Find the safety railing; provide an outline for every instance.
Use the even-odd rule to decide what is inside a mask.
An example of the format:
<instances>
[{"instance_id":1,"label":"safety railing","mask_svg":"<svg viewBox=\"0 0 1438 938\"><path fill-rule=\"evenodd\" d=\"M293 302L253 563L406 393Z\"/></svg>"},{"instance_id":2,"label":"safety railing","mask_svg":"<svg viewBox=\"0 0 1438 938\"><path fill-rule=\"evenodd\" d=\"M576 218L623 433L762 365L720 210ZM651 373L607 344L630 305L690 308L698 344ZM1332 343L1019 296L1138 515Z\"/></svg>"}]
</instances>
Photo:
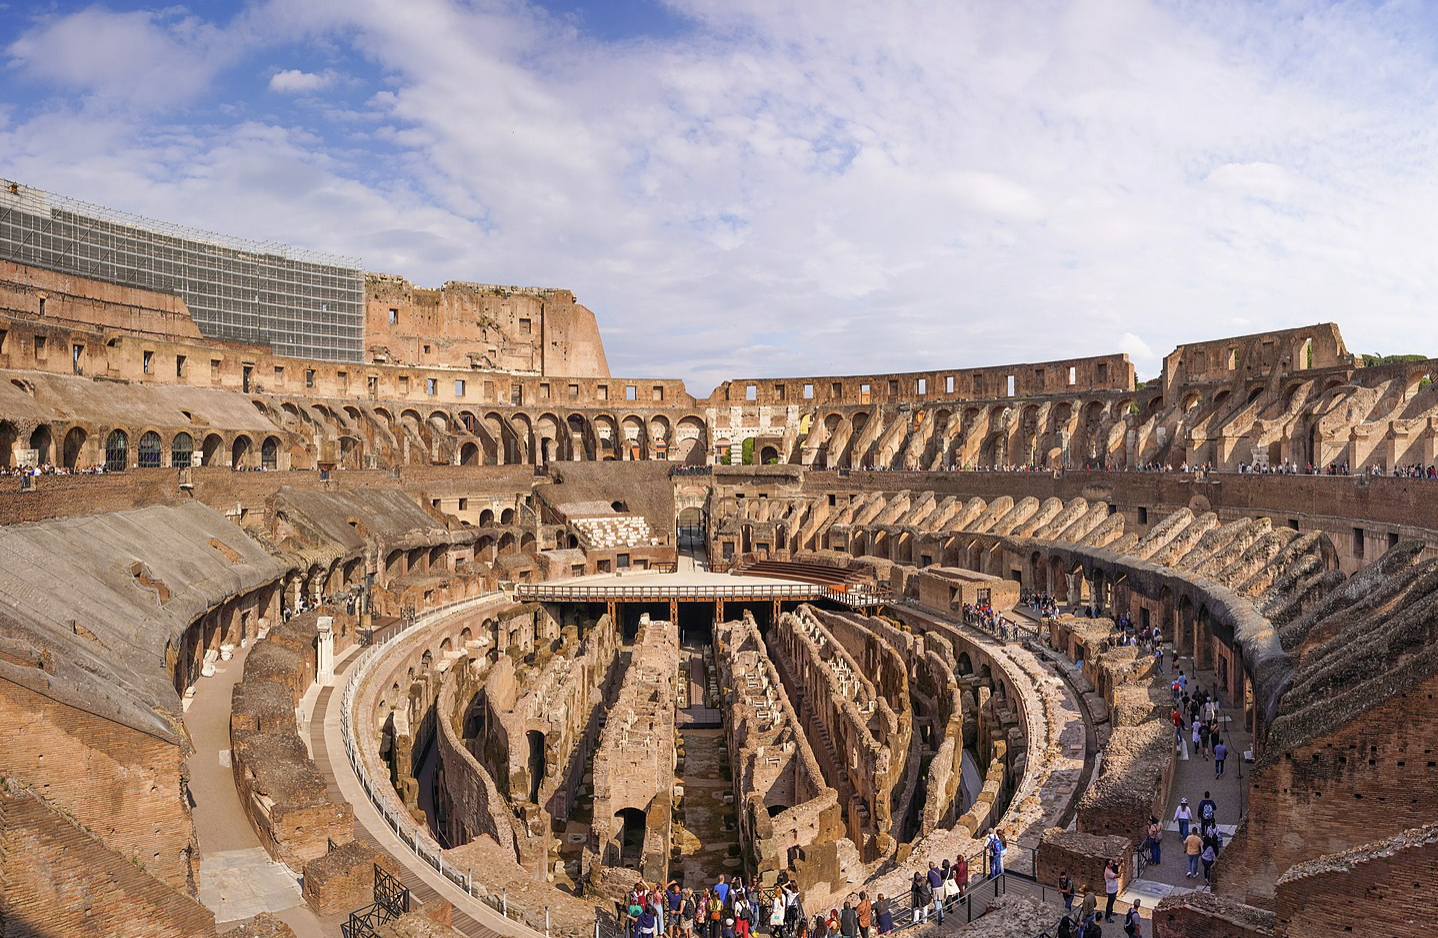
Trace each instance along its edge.
<instances>
[{"instance_id":1,"label":"safety railing","mask_svg":"<svg viewBox=\"0 0 1438 938\"><path fill-rule=\"evenodd\" d=\"M753 599L801 600L819 598L828 595L827 587L814 584L750 585L668 585L662 584L623 586L524 584L515 584L515 598L525 601L639 601L661 599L694 600L730 600Z\"/></svg>"},{"instance_id":2,"label":"safety railing","mask_svg":"<svg viewBox=\"0 0 1438 938\"><path fill-rule=\"evenodd\" d=\"M488 905L500 914L539 935L549 936L550 914L546 905L542 927L520 909L509 905L504 891L497 897L474 881L471 871L444 864L443 849L414 820L402 804L387 778L377 782L370 775L354 730L354 706L359 689L386 649L415 630L433 624L465 608L495 599L498 594L491 594L454 601L426 611L362 652L346 682L342 699L342 736L348 760L365 795L397 838L439 874L471 897Z\"/></svg>"}]
</instances>

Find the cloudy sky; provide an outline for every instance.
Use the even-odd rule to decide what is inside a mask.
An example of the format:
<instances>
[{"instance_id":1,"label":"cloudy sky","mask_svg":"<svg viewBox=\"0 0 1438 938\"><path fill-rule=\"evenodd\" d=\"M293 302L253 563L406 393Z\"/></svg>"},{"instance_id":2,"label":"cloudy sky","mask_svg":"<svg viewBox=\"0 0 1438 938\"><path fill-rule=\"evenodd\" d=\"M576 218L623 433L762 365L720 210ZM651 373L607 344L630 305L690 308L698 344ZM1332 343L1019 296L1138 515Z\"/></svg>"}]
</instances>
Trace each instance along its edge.
<instances>
[{"instance_id":1,"label":"cloudy sky","mask_svg":"<svg viewBox=\"0 0 1438 938\"><path fill-rule=\"evenodd\" d=\"M205 229L357 256L369 267L433 286L449 279L569 287L598 315L615 374L683 377L698 396L726 377L876 372L1031 361L1126 350L1148 378L1175 344L1321 321L1338 321L1353 351L1438 353L1438 4L1105 0L607 0L255 0L190 0L189 4L0 2L9 37L0 52L0 175L51 191Z\"/></svg>"}]
</instances>

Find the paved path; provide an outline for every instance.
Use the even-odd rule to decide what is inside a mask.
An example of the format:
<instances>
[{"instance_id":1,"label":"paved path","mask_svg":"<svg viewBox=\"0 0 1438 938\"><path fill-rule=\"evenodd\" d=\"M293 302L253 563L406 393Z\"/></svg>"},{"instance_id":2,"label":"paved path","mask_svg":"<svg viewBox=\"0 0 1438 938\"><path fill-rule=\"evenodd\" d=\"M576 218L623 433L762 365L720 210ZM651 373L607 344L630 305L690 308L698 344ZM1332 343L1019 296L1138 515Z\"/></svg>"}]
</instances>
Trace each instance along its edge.
<instances>
[{"instance_id":1,"label":"paved path","mask_svg":"<svg viewBox=\"0 0 1438 938\"><path fill-rule=\"evenodd\" d=\"M266 910L277 914L293 927L299 938L330 938L333 927L328 928L303 902L298 876L281 863L274 862L262 846L240 804L231 767L229 728L233 686L240 680L249 648L237 649L233 660L216 662L216 675L200 679L183 717L194 748L188 761L193 820L200 853L199 901L214 912L220 926L246 919Z\"/></svg>"},{"instance_id":2,"label":"paved path","mask_svg":"<svg viewBox=\"0 0 1438 938\"><path fill-rule=\"evenodd\" d=\"M496 938L500 935L534 938L535 933L505 918L443 878L425 862L414 856L412 849L399 839L367 798L346 758L341 732L343 686L358 655L351 655L337 665L335 685L323 688L316 697L309 728L311 746L317 770L324 778L332 796L349 802L355 808L355 838L390 853L402 866L402 881L418 903L448 901L454 905L453 927L470 938Z\"/></svg>"},{"instance_id":3,"label":"paved path","mask_svg":"<svg viewBox=\"0 0 1438 938\"><path fill-rule=\"evenodd\" d=\"M1202 886L1202 880L1186 877L1187 865L1178 835L1178 826L1172 819L1181 798L1187 797L1196 821L1199 802L1208 790L1217 804L1219 827L1225 839L1231 837L1246 805L1246 789L1251 777L1251 766L1244 764L1243 753L1252 748L1251 736L1244 728L1241 709L1235 709L1227 698L1220 694L1220 717L1225 743L1229 749L1224 775L1216 779L1214 762L1193 751L1191 741L1176 756L1176 767L1165 816L1161 818L1167 830L1161 845L1161 862L1144 870L1140 882L1147 895L1160 897L1173 892L1189 891ZM1195 673L1192 659L1182 657L1168 678L1176 677L1178 666L1190 677L1189 690L1201 687L1210 692L1217 692L1217 676L1211 671Z\"/></svg>"}]
</instances>

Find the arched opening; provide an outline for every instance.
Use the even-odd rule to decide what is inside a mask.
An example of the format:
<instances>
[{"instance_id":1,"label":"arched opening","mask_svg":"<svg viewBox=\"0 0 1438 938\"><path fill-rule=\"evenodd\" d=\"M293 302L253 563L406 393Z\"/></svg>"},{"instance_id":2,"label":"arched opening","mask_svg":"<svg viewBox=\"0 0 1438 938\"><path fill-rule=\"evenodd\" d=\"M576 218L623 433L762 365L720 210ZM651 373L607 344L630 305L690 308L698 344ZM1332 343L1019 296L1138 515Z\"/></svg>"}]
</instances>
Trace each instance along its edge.
<instances>
[{"instance_id":1,"label":"arched opening","mask_svg":"<svg viewBox=\"0 0 1438 938\"><path fill-rule=\"evenodd\" d=\"M486 508L480 512L479 519L479 526L484 527L493 526L495 518L493 510Z\"/></svg>"},{"instance_id":2,"label":"arched opening","mask_svg":"<svg viewBox=\"0 0 1438 938\"><path fill-rule=\"evenodd\" d=\"M766 465L777 464L779 461L779 452L777 448L771 445L765 445L760 452L760 465Z\"/></svg>"},{"instance_id":3,"label":"arched opening","mask_svg":"<svg viewBox=\"0 0 1438 938\"><path fill-rule=\"evenodd\" d=\"M29 438L29 449L34 450L39 465L43 466L52 463L52 436L49 426L43 424L36 427Z\"/></svg>"},{"instance_id":4,"label":"arched opening","mask_svg":"<svg viewBox=\"0 0 1438 938\"><path fill-rule=\"evenodd\" d=\"M615 818L619 823L619 847L620 853L618 865L638 868L642 862L646 823L644 811L634 808L625 808L615 812Z\"/></svg>"},{"instance_id":5,"label":"arched opening","mask_svg":"<svg viewBox=\"0 0 1438 938\"><path fill-rule=\"evenodd\" d=\"M194 446L193 438L186 432L180 432L172 439L171 454L171 466L177 468L191 467L193 458Z\"/></svg>"},{"instance_id":6,"label":"arched opening","mask_svg":"<svg viewBox=\"0 0 1438 938\"><path fill-rule=\"evenodd\" d=\"M105 444L105 468L107 472L121 472L128 468L128 436L126 432L116 428L107 436Z\"/></svg>"},{"instance_id":7,"label":"arched opening","mask_svg":"<svg viewBox=\"0 0 1438 938\"><path fill-rule=\"evenodd\" d=\"M274 435L264 438L261 448L261 467L267 470L274 470L278 468L278 457L279 441Z\"/></svg>"},{"instance_id":8,"label":"arched opening","mask_svg":"<svg viewBox=\"0 0 1438 938\"><path fill-rule=\"evenodd\" d=\"M467 466L475 466L479 464L479 447L474 442L464 443L460 450L460 465Z\"/></svg>"},{"instance_id":9,"label":"arched opening","mask_svg":"<svg viewBox=\"0 0 1438 938\"><path fill-rule=\"evenodd\" d=\"M538 804L540 791L545 775L545 758L546 738L543 732L532 730L527 732L529 789L528 800Z\"/></svg>"},{"instance_id":10,"label":"arched opening","mask_svg":"<svg viewBox=\"0 0 1438 938\"><path fill-rule=\"evenodd\" d=\"M250 455L252 444L248 436L242 434L235 437L232 447L232 455L231 466L236 469L245 468Z\"/></svg>"},{"instance_id":11,"label":"arched opening","mask_svg":"<svg viewBox=\"0 0 1438 938\"><path fill-rule=\"evenodd\" d=\"M10 468L13 460L13 451L18 438L18 430L14 424L8 421L0 421L0 468Z\"/></svg>"},{"instance_id":12,"label":"arched opening","mask_svg":"<svg viewBox=\"0 0 1438 938\"><path fill-rule=\"evenodd\" d=\"M79 468L79 461L87 439L87 434L81 427L74 427L66 434L63 445L62 461L64 468L72 470Z\"/></svg>"},{"instance_id":13,"label":"arched opening","mask_svg":"<svg viewBox=\"0 0 1438 938\"><path fill-rule=\"evenodd\" d=\"M500 523L503 525L510 525L514 523L515 517L514 509L506 508L502 510L500 517Z\"/></svg>"},{"instance_id":14,"label":"arched opening","mask_svg":"<svg viewBox=\"0 0 1438 938\"><path fill-rule=\"evenodd\" d=\"M160 468L162 461L162 441L160 436L155 430L144 432L138 442L137 453L137 460L139 468Z\"/></svg>"},{"instance_id":15,"label":"arched opening","mask_svg":"<svg viewBox=\"0 0 1438 938\"><path fill-rule=\"evenodd\" d=\"M216 465L223 443L222 438L217 434L210 434L205 437L202 446L201 464L207 467Z\"/></svg>"}]
</instances>

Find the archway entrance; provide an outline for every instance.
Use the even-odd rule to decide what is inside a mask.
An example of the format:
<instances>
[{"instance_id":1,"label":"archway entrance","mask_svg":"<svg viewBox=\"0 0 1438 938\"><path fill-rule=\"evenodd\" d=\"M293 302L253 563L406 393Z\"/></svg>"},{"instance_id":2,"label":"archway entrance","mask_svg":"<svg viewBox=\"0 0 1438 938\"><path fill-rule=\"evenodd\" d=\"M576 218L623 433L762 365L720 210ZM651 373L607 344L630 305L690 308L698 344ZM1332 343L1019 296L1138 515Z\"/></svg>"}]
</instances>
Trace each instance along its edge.
<instances>
[{"instance_id":1,"label":"archway entrance","mask_svg":"<svg viewBox=\"0 0 1438 938\"><path fill-rule=\"evenodd\" d=\"M615 818L618 823L619 866L639 868L642 862L646 825L645 812L635 808L626 808L615 812Z\"/></svg>"},{"instance_id":2,"label":"archway entrance","mask_svg":"<svg viewBox=\"0 0 1438 938\"><path fill-rule=\"evenodd\" d=\"M529 787L529 802L538 803L540 791L545 775L545 747L546 741L545 734L539 731L532 730L527 732L528 752Z\"/></svg>"}]
</instances>

